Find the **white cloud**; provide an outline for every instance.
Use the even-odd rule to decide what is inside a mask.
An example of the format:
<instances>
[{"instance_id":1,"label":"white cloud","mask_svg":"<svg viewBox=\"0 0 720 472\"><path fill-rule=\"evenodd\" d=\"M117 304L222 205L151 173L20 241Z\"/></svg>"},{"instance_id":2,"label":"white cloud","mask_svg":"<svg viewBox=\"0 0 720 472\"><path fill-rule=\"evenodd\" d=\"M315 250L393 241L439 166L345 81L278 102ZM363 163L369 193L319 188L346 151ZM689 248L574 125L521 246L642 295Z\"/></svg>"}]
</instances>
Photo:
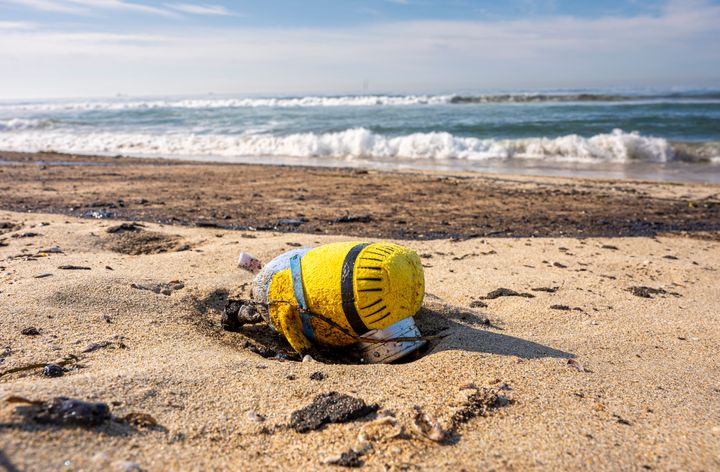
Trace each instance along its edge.
<instances>
[{"instance_id":1,"label":"white cloud","mask_svg":"<svg viewBox=\"0 0 720 472\"><path fill-rule=\"evenodd\" d=\"M199 15L226 16L237 16L237 14L229 10L225 7L221 5L195 4L183 3L178 4L164 4L170 8L185 13Z\"/></svg>"},{"instance_id":2,"label":"white cloud","mask_svg":"<svg viewBox=\"0 0 720 472\"><path fill-rule=\"evenodd\" d=\"M0 21L0 30L27 30L32 29L35 27L32 23L13 21Z\"/></svg>"},{"instance_id":3,"label":"white cloud","mask_svg":"<svg viewBox=\"0 0 720 472\"><path fill-rule=\"evenodd\" d=\"M11 72L0 75L0 93L6 96L109 95L117 92L159 94L217 92L298 93L302 92L339 93L355 90L367 78L375 89L403 92L452 91L462 88L590 87L594 86L671 84L697 79L720 79L720 6L700 1L681 9L675 1L656 15L591 19L561 16L509 21L420 21L387 23L341 28L253 28L185 30L181 34L164 32L115 34L91 32L81 33L14 29L4 30L0 44L0 70Z\"/></svg>"},{"instance_id":4,"label":"white cloud","mask_svg":"<svg viewBox=\"0 0 720 472\"><path fill-rule=\"evenodd\" d=\"M178 15L169 10L124 0L5 0L5 3L11 3L41 11L72 14L85 15L91 14L98 11L105 10L131 11L143 13L174 17Z\"/></svg>"},{"instance_id":5,"label":"white cloud","mask_svg":"<svg viewBox=\"0 0 720 472\"><path fill-rule=\"evenodd\" d=\"M88 10L87 9L69 4L62 1L52 0L4 0L4 3L14 4L40 11L60 13L79 14L87 14Z\"/></svg>"}]
</instances>

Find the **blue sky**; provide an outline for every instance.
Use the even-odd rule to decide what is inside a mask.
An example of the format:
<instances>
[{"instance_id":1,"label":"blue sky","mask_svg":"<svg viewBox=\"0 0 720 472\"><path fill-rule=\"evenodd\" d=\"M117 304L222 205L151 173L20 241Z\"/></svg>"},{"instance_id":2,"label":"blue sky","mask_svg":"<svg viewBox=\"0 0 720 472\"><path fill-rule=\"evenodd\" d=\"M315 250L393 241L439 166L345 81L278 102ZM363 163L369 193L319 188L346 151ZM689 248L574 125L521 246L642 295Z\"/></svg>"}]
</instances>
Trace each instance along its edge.
<instances>
[{"instance_id":1,"label":"blue sky","mask_svg":"<svg viewBox=\"0 0 720 472\"><path fill-rule=\"evenodd\" d=\"M175 0L157 1L125 0L0 0L0 98L20 98L85 96L224 93L247 94L358 93L368 83L370 92L428 93L494 89L521 89L615 87L720 86L720 1L702 0L507 0L503 2L459 0L309 0L219 1Z\"/></svg>"}]
</instances>

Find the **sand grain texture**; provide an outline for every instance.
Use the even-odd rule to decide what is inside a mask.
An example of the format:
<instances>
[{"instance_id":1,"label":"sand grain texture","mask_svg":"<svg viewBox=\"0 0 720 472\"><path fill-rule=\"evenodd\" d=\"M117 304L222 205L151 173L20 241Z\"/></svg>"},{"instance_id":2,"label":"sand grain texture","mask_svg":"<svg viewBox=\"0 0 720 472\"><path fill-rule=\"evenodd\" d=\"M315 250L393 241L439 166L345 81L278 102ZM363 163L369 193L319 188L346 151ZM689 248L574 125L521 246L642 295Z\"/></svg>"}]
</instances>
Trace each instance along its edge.
<instances>
[{"instance_id":1,"label":"sand grain texture","mask_svg":"<svg viewBox=\"0 0 720 472\"><path fill-rule=\"evenodd\" d=\"M266 261L297 243L308 245L345 239L341 237L257 232L252 240L239 232L149 224L141 230L164 235L174 242L159 253L112 251L106 229L119 221L83 220L65 216L0 212L0 222L8 223L0 253L0 373L28 364L53 362L77 354L61 378L43 377L41 368L0 376L0 464L22 470L101 470L136 463L145 470L312 470L336 467L323 464L323 458L351 452L361 438L370 444L358 458L367 470L506 470L645 470L716 470L720 468L720 301L720 242L677 237L596 239L516 238L420 241L404 242L424 255L427 291L433 294L417 321L424 332L446 335L416 362L393 365L334 365L266 359L242 346L253 338L219 329L220 311L228 296L247 296L251 275L234 267L241 249ZM12 396L46 401L61 396L108 403L115 417L145 413L158 421L158 426L110 422L90 428L28 423L5 398ZM333 391L379 405L378 420L371 416L301 434L288 427L293 412L307 406L318 395ZM412 426L416 407L448 431L440 444L424 437ZM492 389L505 399L495 407L464 405L474 388ZM485 308L466 308L500 287L535 296L484 299ZM642 285L667 291L642 299L627 289ZM16 232L38 232L33 238L12 238ZM63 265L86 266L91 270L58 270ZM37 328L39 335L22 335L27 327ZM453 429L460 411L469 417Z\"/></svg>"}]
</instances>

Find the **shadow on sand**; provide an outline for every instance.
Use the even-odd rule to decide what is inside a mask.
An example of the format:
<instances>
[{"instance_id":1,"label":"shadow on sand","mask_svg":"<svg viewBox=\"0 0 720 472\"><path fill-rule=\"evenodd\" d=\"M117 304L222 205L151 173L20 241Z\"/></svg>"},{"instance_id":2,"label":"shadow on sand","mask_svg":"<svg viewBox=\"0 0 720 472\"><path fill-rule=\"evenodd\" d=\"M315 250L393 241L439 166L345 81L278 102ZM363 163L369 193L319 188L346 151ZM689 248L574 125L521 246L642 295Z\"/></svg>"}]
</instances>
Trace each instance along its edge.
<instances>
[{"instance_id":1,"label":"shadow on sand","mask_svg":"<svg viewBox=\"0 0 720 472\"><path fill-rule=\"evenodd\" d=\"M451 305L432 295L427 294L422 308L414 318L423 336L439 336L417 352L399 361L401 363L412 362L422 357L436 353L451 350L477 352L530 359L553 357L566 359L573 358L574 354L560 350L531 341L500 333L502 329L496 326L483 314L473 310ZM227 297L226 293L215 293L195 306L201 306L206 324L212 324L214 334L227 344L253 352L266 358L281 358L291 360L300 360L299 356L294 352L283 338L265 323L243 326L236 332L222 331L219 327L219 316L220 307ZM351 364L361 363L353 349L319 349L311 353L312 357L321 362ZM210 323L208 315L218 317ZM209 331L206 325L204 331Z\"/></svg>"},{"instance_id":2,"label":"shadow on sand","mask_svg":"<svg viewBox=\"0 0 720 472\"><path fill-rule=\"evenodd\" d=\"M416 324L423 335L442 335L442 339L431 341L425 351L424 355L450 350L477 352L507 356L514 356L526 359L533 359L550 357L559 358L573 358L574 354L520 338L500 333L498 328L482 313L449 304L434 296L428 294L422 308L415 317Z\"/></svg>"}]
</instances>

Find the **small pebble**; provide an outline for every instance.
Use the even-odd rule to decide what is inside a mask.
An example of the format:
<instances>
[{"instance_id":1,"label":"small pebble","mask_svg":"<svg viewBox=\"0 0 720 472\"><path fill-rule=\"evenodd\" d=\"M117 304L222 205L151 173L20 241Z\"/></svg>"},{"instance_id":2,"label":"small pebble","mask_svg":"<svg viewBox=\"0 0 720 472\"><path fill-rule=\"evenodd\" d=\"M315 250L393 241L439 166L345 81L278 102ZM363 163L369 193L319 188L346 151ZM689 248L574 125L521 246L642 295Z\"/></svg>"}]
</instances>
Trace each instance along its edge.
<instances>
[{"instance_id":1,"label":"small pebble","mask_svg":"<svg viewBox=\"0 0 720 472\"><path fill-rule=\"evenodd\" d=\"M64 375L65 369L59 365L55 364L47 364L43 369L43 375L47 377L59 377Z\"/></svg>"},{"instance_id":2,"label":"small pebble","mask_svg":"<svg viewBox=\"0 0 720 472\"><path fill-rule=\"evenodd\" d=\"M28 328L24 328L21 332L22 335L31 336L35 336L40 335L40 333L38 329L34 327L26 327Z\"/></svg>"}]
</instances>

